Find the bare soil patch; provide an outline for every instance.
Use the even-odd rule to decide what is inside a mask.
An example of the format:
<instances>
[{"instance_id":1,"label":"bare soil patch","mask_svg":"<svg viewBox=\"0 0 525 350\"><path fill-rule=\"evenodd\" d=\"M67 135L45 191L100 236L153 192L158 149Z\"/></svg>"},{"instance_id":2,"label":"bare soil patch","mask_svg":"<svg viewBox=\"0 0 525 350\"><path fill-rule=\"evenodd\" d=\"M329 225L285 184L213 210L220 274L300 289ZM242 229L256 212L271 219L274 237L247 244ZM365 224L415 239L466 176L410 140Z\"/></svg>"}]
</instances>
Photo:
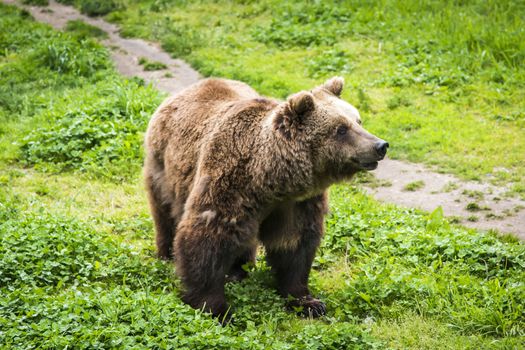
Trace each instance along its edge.
<instances>
[{"instance_id":1,"label":"bare soil patch","mask_svg":"<svg viewBox=\"0 0 525 350\"><path fill-rule=\"evenodd\" d=\"M507 189L483 183L463 181L451 175L441 174L430 170L421 165L386 158L373 173L377 181L365 186L367 192L380 200L408 207L414 207L431 212L441 205L445 214L453 217L455 221L466 226L487 230L496 229L503 233L511 233L525 240L525 201L519 199L506 197ZM137 76L152 84L160 90L170 93L174 93L199 80L201 76L184 61L172 58L157 45L140 39L128 39L120 37L118 27L99 18L93 18L80 14L76 9L51 1L48 7L26 6L15 0L3 0L4 3L13 4L23 7L31 13L36 20L47 23L58 29L62 29L70 20L80 20L97 27L108 33L108 37L101 42L111 49L113 59L119 72L126 76ZM138 63L141 58L164 64L167 68L151 71L145 71L143 66Z\"/></svg>"},{"instance_id":2,"label":"bare soil patch","mask_svg":"<svg viewBox=\"0 0 525 350\"><path fill-rule=\"evenodd\" d=\"M469 227L473 227L486 230L495 229L503 233L511 233L525 240L525 201L515 198L509 198L507 194L508 189L504 187L498 187L484 183L461 180L451 175L438 173L430 170L422 165L395 160L385 159L373 173L377 181L365 187L368 193L380 200L397 204L407 207L415 207L428 211L432 211L441 206L445 215L454 217L454 221Z\"/></svg>"}]
</instances>

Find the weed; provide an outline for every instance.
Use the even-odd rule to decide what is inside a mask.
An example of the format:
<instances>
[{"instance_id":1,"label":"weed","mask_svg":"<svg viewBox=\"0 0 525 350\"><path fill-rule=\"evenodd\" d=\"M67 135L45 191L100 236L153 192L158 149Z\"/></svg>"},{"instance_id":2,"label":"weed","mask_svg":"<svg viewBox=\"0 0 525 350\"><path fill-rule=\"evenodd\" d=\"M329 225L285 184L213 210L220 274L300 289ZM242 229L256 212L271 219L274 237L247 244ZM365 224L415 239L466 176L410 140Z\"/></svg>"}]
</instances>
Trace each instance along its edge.
<instances>
[{"instance_id":1,"label":"weed","mask_svg":"<svg viewBox=\"0 0 525 350\"><path fill-rule=\"evenodd\" d=\"M457 183L453 182L447 182L447 184L443 187L441 191L444 192L451 192L459 188L459 185Z\"/></svg>"},{"instance_id":2,"label":"weed","mask_svg":"<svg viewBox=\"0 0 525 350\"><path fill-rule=\"evenodd\" d=\"M175 23L171 23L158 34L161 38L161 45L163 49L171 53L176 57L183 57L189 54L203 45L206 39L204 38L202 34L187 25L182 25Z\"/></svg>"},{"instance_id":3,"label":"weed","mask_svg":"<svg viewBox=\"0 0 525 350\"><path fill-rule=\"evenodd\" d=\"M464 195L470 198L475 198L473 199L481 200L484 198L484 194L482 191L472 190L465 190L461 193Z\"/></svg>"},{"instance_id":4,"label":"weed","mask_svg":"<svg viewBox=\"0 0 525 350\"><path fill-rule=\"evenodd\" d=\"M481 210L481 206L480 208L479 204L475 203L476 202L472 202L467 204L466 209L470 211L477 211Z\"/></svg>"},{"instance_id":5,"label":"weed","mask_svg":"<svg viewBox=\"0 0 525 350\"><path fill-rule=\"evenodd\" d=\"M78 36L79 38L84 39L95 37L96 38L107 38L108 34L103 30L99 28L86 23L81 20L71 20L66 23L65 30L71 32Z\"/></svg>"},{"instance_id":6,"label":"weed","mask_svg":"<svg viewBox=\"0 0 525 350\"><path fill-rule=\"evenodd\" d=\"M278 11L279 15L273 18L269 26L256 26L252 31L253 38L263 43L275 45L279 47L285 47L300 46L304 47L322 45L333 45L337 40L338 35L342 35L348 32L347 28L344 24L349 22L350 18L341 8L320 3L310 4L304 3L300 3L293 6L286 4Z\"/></svg>"},{"instance_id":7,"label":"weed","mask_svg":"<svg viewBox=\"0 0 525 350\"><path fill-rule=\"evenodd\" d=\"M350 55L345 50L335 49L331 49L322 52L321 54L315 56L307 61L307 67L310 76L315 78L322 77L328 77L328 75L349 73L351 69L350 63L351 59Z\"/></svg>"},{"instance_id":8,"label":"weed","mask_svg":"<svg viewBox=\"0 0 525 350\"><path fill-rule=\"evenodd\" d=\"M406 191L416 191L424 187L425 185L424 181L420 180L412 182L404 186L403 190Z\"/></svg>"},{"instance_id":9,"label":"weed","mask_svg":"<svg viewBox=\"0 0 525 350\"><path fill-rule=\"evenodd\" d=\"M502 215L498 215L494 213L489 213L485 214L485 217L490 220L500 220L504 218L504 216Z\"/></svg>"},{"instance_id":10,"label":"weed","mask_svg":"<svg viewBox=\"0 0 525 350\"><path fill-rule=\"evenodd\" d=\"M458 224L462 222L463 218L459 216L451 216L447 217L447 218L449 222L454 224Z\"/></svg>"},{"instance_id":11,"label":"weed","mask_svg":"<svg viewBox=\"0 0 525 350\"><path fill-rule=\"evenodd\" d=\"M391 182L387 180L378 179L372 174L368 172L361 172L363 173L358 173L354 179L353 179L355 183L363 184L371 188L385 187L389 187L393 185L392 184Z\"/></svg>"},{"instance_id":12,"label":"weed","mask_svg":"<svg viewBox=\"0 0 525 350\"><path fill-rule=\"evenodd\" d=\"M507 209L503 210L503 214L506 216L514 216L521 211L524 207L521 205L516 205L512 208L511 209Z\"/></svg>"},{"instance_id":13,"label":"weed","mask_svg":"<svg viewBox=\"0 0 525 350\"><path fill-rule=\"evenodd\" d=\"M409 106L412 104L408 98L401 96L397 95L387 100L387 108L391 110L398 109L396 108Z\"/></svg>"},{"instance_id":14,"label":"weed","mask_svg":"<svg viewBox=\"0 0 525 350\"><path fill-rule=\"evenodd\" d=\"M22 0L22 3L28 5L42 6L46 6L49 5L49 0Z\"/></svg>"},{"instance_id":15,"label":"weed","mask_svg":"<svg viewBox=\"0 0 525 350\"><path fill-rule=\"evenodd\" d=\"M149 117L154 111L158 96L152 89L146 89L133 82L121 82L117 80L110 80L99 84L96 95L98 100L96 104L86 104L63 114L55 114L50 116L54 122L31 132L21 142L22 159L24 163L49 171L57 171L78 170L94 175L119 180L135 176L139 172L142 156L141 143L141 134L145 128Z\"/></svg>"},{"instance_id":16,"label":"weed","mask_svg":"<svg viewBox=\"0 0 525 350\"><path fill-rule=\"evenodd\" d=\"M358 106L362 111L367 112L371 111L371 100L370 98L364 89L360 88L359 87L357 91L358 103L359 101Z\"/></svg>"},{"instance_id":17,"label":"weed","mask_svg":"<svg viewBox=\"0 0 525 350\"><path fill-rule=\"evenodd\" d=\"M478 203L474 202L469 202L465 208L466 210L474 212L484 210L491 210L490 207L486 206L480 206Z\"/></svg>"},{"instance_id":18,"label":"weed","mask_svg":"<svg viewBox=\"0 0 525 350\"><path fill-rule=\"evenodd\" d=\"M164 63L158 62L154 62L150 61L143 57L142 56L139 60L139 64L143 65L145 71L153 71L166 69L167 67Z\"/></svg>"},{"instance_id":19,"label":"weed","mask_svg":"<svg viewBox=\"0 0 525 350\"><path fill-rule=\"evenodd\" d=\"M76 75L90 77L97 71L107 69L109 65L107 52L98 45L90 41L81 41L69 40L58 41L36 48L34 56L34 60L54 71L61 73L72 73Z\"/></svg>"},{"instance_id":20,"label":"weed","mask_svg":"<svg viewBox=\"0 0 525 350\"><path fill-rule=\"evenodd\" d=\"M80 11L84 14L91 16L103 16L111 12L116 10L118 7L116 2L112 0L83 0L79 2L80 4Z\"/></svg>"}]
</instances>

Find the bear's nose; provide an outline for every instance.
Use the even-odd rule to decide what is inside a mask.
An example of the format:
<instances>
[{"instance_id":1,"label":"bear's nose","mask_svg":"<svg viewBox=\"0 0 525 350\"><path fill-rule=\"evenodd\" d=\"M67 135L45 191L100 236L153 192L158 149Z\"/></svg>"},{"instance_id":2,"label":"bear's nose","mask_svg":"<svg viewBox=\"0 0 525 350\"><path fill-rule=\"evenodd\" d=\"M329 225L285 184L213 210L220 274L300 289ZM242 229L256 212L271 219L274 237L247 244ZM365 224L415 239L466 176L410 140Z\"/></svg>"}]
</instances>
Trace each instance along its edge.
<instances>
[{"instance_id":1,"label":"bear's nose","mask_svg":"<svg viewBox=\"0 0 525 350\"><path fill-rule=\"evenodd\" d=\"M375 144L375 148L378 155L382 158L386 155L387 149L389 146L388 142L381 140Z\"/></svg>"}]
</instances>

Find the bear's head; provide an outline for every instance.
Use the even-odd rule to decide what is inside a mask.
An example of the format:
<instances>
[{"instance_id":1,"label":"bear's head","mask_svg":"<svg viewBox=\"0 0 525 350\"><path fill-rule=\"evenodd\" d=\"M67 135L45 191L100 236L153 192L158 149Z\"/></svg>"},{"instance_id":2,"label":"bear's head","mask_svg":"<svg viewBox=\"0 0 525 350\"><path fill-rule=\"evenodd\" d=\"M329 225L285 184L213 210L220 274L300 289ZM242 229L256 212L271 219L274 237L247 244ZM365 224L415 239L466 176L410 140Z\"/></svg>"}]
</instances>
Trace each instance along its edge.
<instances>
[{"instance_id":1,"label":"bear's head","mask_svg":"<svg viewBox=\"0 0 525 350\"><path fill-rule=\"evenodd\" d=\"M308 152L316 175L337 181L351 176L359 170L373 170L385 156L389 143L364 130L359 113L355 107L340 98L344 83L343 78L335 77L310 91L302 91L291 96L283 104L273 120L275 130L293 143L299 143L309 148Z\"/></svg>"}]
</instances>

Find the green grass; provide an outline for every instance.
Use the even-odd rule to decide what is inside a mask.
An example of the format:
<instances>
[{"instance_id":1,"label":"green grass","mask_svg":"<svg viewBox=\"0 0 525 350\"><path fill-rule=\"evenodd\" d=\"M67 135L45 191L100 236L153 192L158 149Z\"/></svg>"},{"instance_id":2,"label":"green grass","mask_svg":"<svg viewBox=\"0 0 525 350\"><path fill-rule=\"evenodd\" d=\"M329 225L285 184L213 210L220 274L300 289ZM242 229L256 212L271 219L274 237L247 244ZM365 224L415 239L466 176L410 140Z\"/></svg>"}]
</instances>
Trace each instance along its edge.
<instances>
[{"instance_id":1,"label":"green grass","mask_svg":"<svg viewBox=\"0 0 525 350\"><path fill-rule=\"evenodd\" d=\"M109 58L107 50L93 40L74 34L54 32L43 26L25 21L23 12L20 16L2 17L1 27L6 28L25 27L32 35L20 29L2 37L2 54L0 84L4 87L0 92L0 134L5 135L0 142L0 159L9 162L15 162L54 172L73 170L90 176L103 177L117 181L134 176L140 171L142 154L141 139L150 116L161 101L161 95L151 87L146 87L140 80L126 80L117 75Z\"/></svg>"},{"instance_id":2,"label":"green grass","mask_svg":"<svg viewBox=\"0 0 525 350\"><path fill-rule=\"evenodd\" d=\"M423 188L425 185L424 181L420 180L412 182L411 182L404 186L403 190L405 191L409 191L413 192Z\"/></svg>"},{"instance_id":3,"label":"green grass","mask_svg":"<svg viewBox=\"0 0 525 350\"><path fill-rule=\"evenodd\" d=\"M0 35L0 333L1 347L21 349L90 348L277 349L507 349L522 348L525 334L525 245L514 238L481 233L450 224L439 209L430 214L379 203L350 185L333 186L325 239L316 259L311 279L312 290L328 304L328 315L321 320L305 320L285 311L285 301L276 295L270 272L261 253L251 277L239 284L229 284L226 290L234 308L235 323L223 327L210 317L183 304L179 298L180 284L171 265L154 258L153 229L140 176L142 132L150 115L163 96L137 81L120 78L114 71L106 50L95 42L71 33L58 33L27 18L28 13L0 4L0 28L11 28Z\"/></svg>"},{"instance_id":4,"label":"green grass","mask_svg":"<svg viewBox=\"0 0 525 350\"><path fill-rule=\"evenodd\" d=\"M158 41L168 51L187 60L204 75L221 76L245 81L264 94L282 98L301 89L309 89L333 74L344 75L348 84L343 96L361 109L367 127L390 142L389 156L424 163L441 172L452 173L466 179L482 180L508 185L512 194L525 197L525 127L525 65L525 4L513 1L472 1L459 3L450 1L400 1L288 2L268 0L253 2L207 1L189 2L143 1L123 3L119 10L111 12L106 18L119 24L122 34Z\"/></svg>"},{"instance_id":5,"label":"green grass","mask_svg":"<svg viewBox=\"0 0 525 350\"><path fill-rule=\"evenodd\" d=\"M118 7L116 2L112 0L80 0L82 1L74 0L70 0L78 5L82 13L91 16L100 16L105 15L112 11L117 9ZM66 2L71 2L68 0L66 0Z\"/></svg>"},{"instance_id":6,"label":"green grass","mask_svg":"<svg viewBox=\"0 0 525 350\"><path fill-rule=\"evenodd\" d=\"M46 6L50 3L49 2L48 0L22 0L22 3L28 5L42 6Z\"/></svg>"},{"instance_id":7,"label":"green grass","mask_svg":"<svg viewBox=\"0 0 525 350\"><path fill-rule=\"evenodd\" d=\"M145 71L153 71L166 69L167 67L164 63L155 61L150 61L143 57L142 56L139 60L139 64L143 65Z\"/></svg>"},{"instance_id":8,"label":"green grass","mask_svg":"<svg viewBox=\"0 0 525 350\"><path fill-rule=\"evenodd\" d=\"M71 20L66 23L65 29L66 31L74 33L79 36L83 39L92 38L94 37L103 39L108 37L108 34L103 30L99 28L86 23L81 20Z\"/></svg>"}]
</instances>

